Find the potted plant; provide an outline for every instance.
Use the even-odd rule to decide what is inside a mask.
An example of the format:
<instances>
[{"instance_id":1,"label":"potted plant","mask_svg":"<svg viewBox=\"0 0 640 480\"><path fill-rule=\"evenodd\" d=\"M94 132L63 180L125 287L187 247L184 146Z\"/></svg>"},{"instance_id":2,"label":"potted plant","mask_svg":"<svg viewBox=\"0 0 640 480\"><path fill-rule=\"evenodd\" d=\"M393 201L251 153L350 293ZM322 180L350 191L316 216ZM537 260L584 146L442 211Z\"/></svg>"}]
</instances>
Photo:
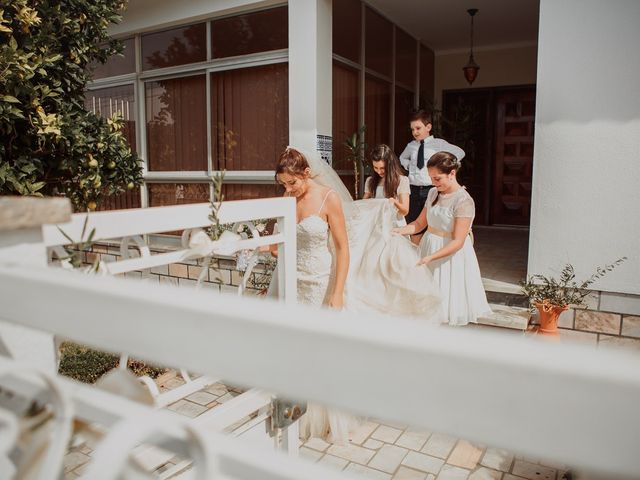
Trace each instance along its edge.
<instances>
[{"instance_id":1,"label":"potted plant","mask_svg":"<svg viewBox=\"0 0 640 480\"><path fill-rule=\"evenodd\" d=\"M532 275L520 283L521 290L528 299L532 309L538 309L540 323L539 334L554 336L558 335L557 325L558 317L571 306L585 306L585 298L589 293L588 287L596 281L625 261L628 257L622 257L611 264L597 268L595 273L582 282L577 281L573 265L567 263L562 269L558 278L537 274Z\"/></svg>"}]
</instances>

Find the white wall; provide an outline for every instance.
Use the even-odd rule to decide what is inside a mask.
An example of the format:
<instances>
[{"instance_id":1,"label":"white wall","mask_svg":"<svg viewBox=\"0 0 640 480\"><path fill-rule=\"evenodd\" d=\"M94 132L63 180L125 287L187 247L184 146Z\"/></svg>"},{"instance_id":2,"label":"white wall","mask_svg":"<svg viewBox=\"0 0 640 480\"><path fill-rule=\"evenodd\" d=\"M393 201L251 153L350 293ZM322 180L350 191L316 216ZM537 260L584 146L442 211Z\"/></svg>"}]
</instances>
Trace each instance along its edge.
<instances>
[{"instance_id":1,"label":"white wall","mask_svg":"<svg viewBox=\"0 0 640 480\"><path fill-rule=\"evenodd\" d=\"M474 49L474 57L480 68L477 79L470 88L464 76L462 68L467 63L469 54L468 50L445 53L436 53L435 62L435 98L438 105L442 107L442 91L448 89L458 89L531 84L536 84L537 50L537 45L514 45L498 48L484 48Z\"/></svg>"},{"instance_id":2,"label":"white wall","mask_svg":"<svg viewBox=\"0 0 640 480\"><path fill-rule=\"evenodd\" d=\"M210 18L214 15L229 14L249 8L255 8L286 3L282 0L141 0L129 0L127 8L123 15L123 21L109 29L111 35L121 35L129 33L138 33L147 30L153 30L187 22Z\"/></svg>"},{"instance_id":3,"label":"white wall","mask_svg":"<svg viewBox=\"0 0 640 480\"><path fill-rule=\"evenodd\" d=\"M596 284L593 288L608 291L640 294L640 56L637 49L640 44L640 0L562 0L541 0L540 13L536 122L529 263L529 273L556 273L565 262L572 262L581 276L589 274L596 267L624 255L630 260Z\"/></svg>"}]
</instances>

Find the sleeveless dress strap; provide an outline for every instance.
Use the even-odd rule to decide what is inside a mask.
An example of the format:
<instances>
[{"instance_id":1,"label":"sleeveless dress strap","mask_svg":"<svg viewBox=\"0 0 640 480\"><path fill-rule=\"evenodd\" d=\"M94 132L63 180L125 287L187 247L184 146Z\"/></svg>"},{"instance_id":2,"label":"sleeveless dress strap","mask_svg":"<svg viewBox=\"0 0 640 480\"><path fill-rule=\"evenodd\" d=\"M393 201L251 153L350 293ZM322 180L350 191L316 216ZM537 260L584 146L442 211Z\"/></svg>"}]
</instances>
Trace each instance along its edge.
<instances>
[{"instance_id":1,"label":"sleeveless dress strap","mask_svg":"<svg viewBox=\"0 0 640 480\"><path fill-rule=\"evenodd\" d=\"M318 210L317 214L318 216L321 212L328 197L332 192L333 194L333 190L329 190L325 195L321 205L319 209Z\"/></svg>"}]
</instances>

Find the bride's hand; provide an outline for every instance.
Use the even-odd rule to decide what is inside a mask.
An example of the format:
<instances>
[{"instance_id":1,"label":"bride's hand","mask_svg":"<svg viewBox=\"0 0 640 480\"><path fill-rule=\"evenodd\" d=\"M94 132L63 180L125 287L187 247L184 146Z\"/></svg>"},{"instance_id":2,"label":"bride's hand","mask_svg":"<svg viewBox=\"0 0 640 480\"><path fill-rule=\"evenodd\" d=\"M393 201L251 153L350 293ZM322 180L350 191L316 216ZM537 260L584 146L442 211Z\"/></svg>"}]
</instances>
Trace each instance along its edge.
<instances>
[{"instance_id":1,"label":"bride's hand","mask_svg":"<svg viewBox=\"0 0 640 480\"><path fill-rule=\"evenodd\" d=\"M333 294L329 302L329 307L335 310L342 310L344 303L343 295L341 294Z\"/></svg>"},{"instance_id":2,"label":"bride's hand","mask_svg":"<svg viewBox=\"0 0 640 480\"><path fill-rule=\"evenodd\" d=\"M431 256L426 256L422 258L421 258L417 265L418 266L428 265L432 260Z\"/></svg>"}]
</instances>

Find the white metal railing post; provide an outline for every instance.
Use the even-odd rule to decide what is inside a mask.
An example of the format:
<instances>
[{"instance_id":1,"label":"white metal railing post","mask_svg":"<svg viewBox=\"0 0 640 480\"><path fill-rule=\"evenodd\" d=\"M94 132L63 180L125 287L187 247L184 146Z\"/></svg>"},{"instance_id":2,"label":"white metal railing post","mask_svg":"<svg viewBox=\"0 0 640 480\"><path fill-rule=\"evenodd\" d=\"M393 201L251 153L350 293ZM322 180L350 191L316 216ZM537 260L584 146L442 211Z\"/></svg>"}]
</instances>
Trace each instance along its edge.
<instances>
[{"instance_id":1,"label":"white metal railing post","mask_svg":"<svg viewBox=\"0 0 640 480\"><path fill-rule=\"evenodd\" d=\"M71 205L68 199L56 198L45 199L32 197L0 197L0 264L45 267L47 263L47 253L43 234L42 225L48 222L67 222L71 216ZM53 336L50 334L25 328L19 325L0 322L0 352L40 368L49 373L55 373L57 369L57 350ZM39 301L36 297L29 301ZM3 313L0 309L0 321ZM35 297L38 292L31 292Z\"/></svg>"}]
</instances>

